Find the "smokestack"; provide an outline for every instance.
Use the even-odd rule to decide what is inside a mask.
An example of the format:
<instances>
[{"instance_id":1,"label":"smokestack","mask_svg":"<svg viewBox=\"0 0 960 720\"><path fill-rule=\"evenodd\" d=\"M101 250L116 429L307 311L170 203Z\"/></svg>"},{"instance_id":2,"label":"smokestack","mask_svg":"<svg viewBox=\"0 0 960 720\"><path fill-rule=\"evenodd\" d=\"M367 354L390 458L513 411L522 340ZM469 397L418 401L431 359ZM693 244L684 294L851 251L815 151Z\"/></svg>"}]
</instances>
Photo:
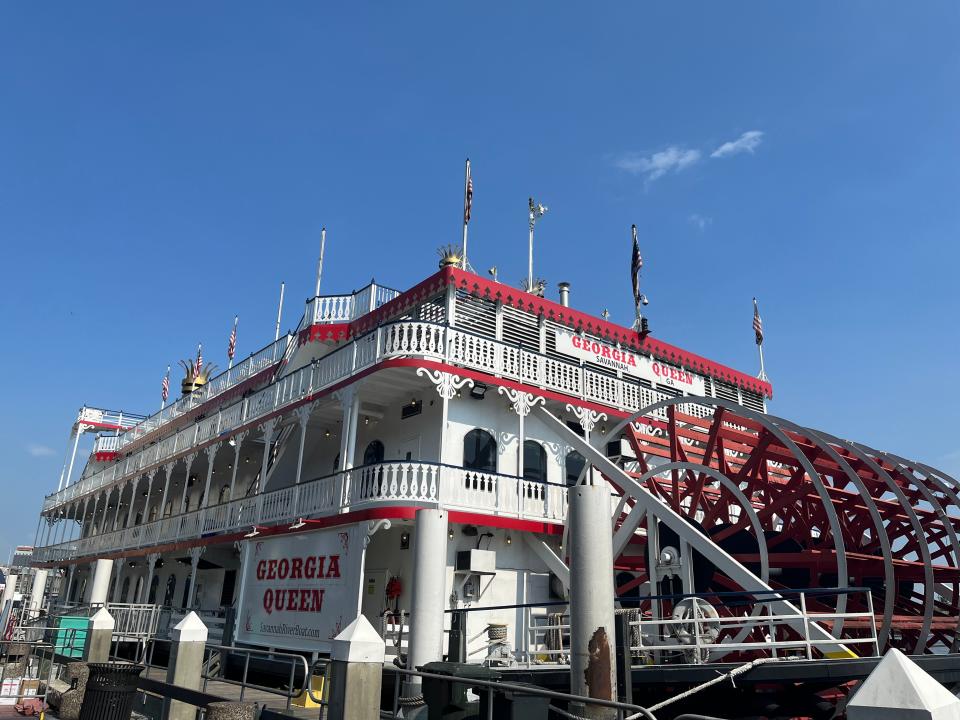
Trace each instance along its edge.
<instances>
[{"instance_id":1,"label":"smokestack","mask_svg":"<svg viewBox=\"0 0 960 720\"><path fill-rule=\"evenodd\" d=\"M560 304L565 307L569 307L569 296L570 282L561 282L558 284L560 299Z\"/></svg>"}]
</instances>

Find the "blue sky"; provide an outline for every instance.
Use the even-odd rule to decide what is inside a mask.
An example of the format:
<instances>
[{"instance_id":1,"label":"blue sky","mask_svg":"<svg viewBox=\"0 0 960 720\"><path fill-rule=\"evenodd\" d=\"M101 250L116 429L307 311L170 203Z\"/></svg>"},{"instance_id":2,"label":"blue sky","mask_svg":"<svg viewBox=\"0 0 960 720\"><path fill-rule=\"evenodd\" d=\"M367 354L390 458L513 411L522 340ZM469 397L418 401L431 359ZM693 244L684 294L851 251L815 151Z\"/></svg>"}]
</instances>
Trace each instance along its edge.
<instances>
[{"instance_id":1,"label":"blue sky","mask_svg":"<svg viewBox=\"0 0 960 720\"><path fill-rule=\"evenodd\" d=\"M0 559L18 542L33 542L40 501L56 484L72 418L83 403L144 413L157 409L162 371L204 342L208 358L223 364L230 322L240 313L238 354L245 355L271 339L279 281L288 282L284 326L293 326L312 285L320 226L329 227L325 291L349 291L371 280L406 288L436 269L436 247L459 239L464 157L473 160L475 193L470 250L476 268L499 265L502 281L517 283L526 273L526 198L533 194L551 209L538 226L536 270L551 285L570 280L575 307L630 322L629 226L639 225L651 325L657 336L745 371L757 371L750 321L752 296L760 297L776 414L960 472L956 380L960 141L960 5L951 1L909 5L885 2L591 4L465 4L200 3L5 3L0 10L0 203L2 378Z\"/></svg>"}]
</instances>

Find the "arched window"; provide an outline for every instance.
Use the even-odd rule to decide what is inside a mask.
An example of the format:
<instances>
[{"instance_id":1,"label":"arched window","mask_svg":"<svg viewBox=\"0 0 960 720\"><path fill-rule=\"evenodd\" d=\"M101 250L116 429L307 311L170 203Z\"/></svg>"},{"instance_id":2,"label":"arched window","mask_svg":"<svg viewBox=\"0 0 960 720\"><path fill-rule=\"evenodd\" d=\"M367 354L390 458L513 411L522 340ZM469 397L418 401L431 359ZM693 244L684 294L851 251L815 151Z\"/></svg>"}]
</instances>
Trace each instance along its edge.
<instances>
[{"instance_id":1,"label":"arched window","mask_svg":"<svg viewBox=\"0 0 960 720\"><path fill-rule=\"evenodd\" d=\"M337 453L333 463L332 472L334 472L335 473L339 471L340 461L340 453Z\"/></svg>"},{"instance_id":2,"label":"arched window","mask_svg":"<svg viewBox=\"0 0 960 720\"><path fill-rule=\"evenodd\" d=\"M542 482L547 482L547 457L545 448L538 442L534 440L526 440L524 443L523 463L524 467L523 475L524 479Z\"/></svg>"},{"instance_id":3,"label":"arched window","mask_svg":"<svg viewBox=\"0 0 960 720\"><path fill-rule=\"evenodd\" d=\"M193 581L192 573L187 577L183 587L182 600L181 607L185 610L189 610L188 605L190 588Z\"/></svg>"},{"instance_id":4,"label":"arched window","mask_svg":"<svg viewBox=\"0 0 960 720\"><path fill-rule=\"evenodd\" d=\"M119 600L120 603L127 603L130 583L130 579L128 575L124 579L121 586L121 594Z\"/></svg>"},{"instance_id":5,"label":"arched window","mask_svg":"<svg viewBox=\"0 0 960 720\"><path fill-rule=\"evenodd\" d=\"M221 504L227 501L229 490L229 486L223 486L219 493L218 503Z\"/></svg>"},{"instance_id":6,"label":"arched window","mask_svg":"<svg viewBox=\"0 0 960 720\"><path fill-rule=\"evenodd\" d=\"M463 467L467 469L495 473L497 469L497 445L493 435L481 429L473 429L465 435L463 443Z\"/></svg>"},{"instance_id":7,"label":"arched window","mask_svg":"<svg viewBox=\"0 0 960 720\"><path fill-rule=\"evenodd\" d=\"M152 579L149 590L148 600L148 604L155 604L157 601L157 595L159 583L159 575L155 574Z\"/></svg>"},{"instance_id":8,"label":"arched window","mask_svg":"<svg viewBox=\"0 0 960 720\"><path fill-rule=\"evenodd\" d=\"M157 506L154 506L150 508L148 522L152 522L156 520L157 514Z\"/></svg>"},{"instance_id":9,"label":"arched window","mask_svg":"<svg viewBox=\"0 0 960 720\"><path fill-rule=\"evenodd\" d=\"M363 461L363 465L368 465L382 463L384 459L384 446L382 442L378 440L374 440L368 444L364 452Z\"/></svg>"},{"instance_id":10,"label":"arched window","mask_svg":"<svg viewBox=\"0 0 960 720\"><path fill-rule=\"evenodd\" d=\"M585 459L578 451L574 450L566 454L565 463L565 474L567 485L574 485L578 480L585 466Z\"/></svg>"},{"instance_id":11,"label":"arched window","mask_svg":"<svg viewBox=\"0 0 960 720\"><path fill-rule=\"evenodd\" d=\"M172 607L174 599L177 581L175 576L172 572L168 578L166 588L163 605L168 607Z\"/></svg>"}]
</instances>

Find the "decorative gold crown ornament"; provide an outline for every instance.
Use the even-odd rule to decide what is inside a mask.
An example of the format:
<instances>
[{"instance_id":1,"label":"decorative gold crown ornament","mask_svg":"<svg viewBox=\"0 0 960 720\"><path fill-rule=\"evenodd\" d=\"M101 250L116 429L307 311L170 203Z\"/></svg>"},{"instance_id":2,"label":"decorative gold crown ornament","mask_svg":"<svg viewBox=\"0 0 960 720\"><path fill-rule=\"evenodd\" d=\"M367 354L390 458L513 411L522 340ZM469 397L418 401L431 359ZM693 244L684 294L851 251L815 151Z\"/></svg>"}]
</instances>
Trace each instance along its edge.
<instances>
[{"instance_id":1,"label":"decorative gold crown ornament","mask_svg":"<svg viewBox=\"0 0 960 720\"><path fill-rule=\"evenodd\" d=\"M192 360L181 360L180 365L185 369L185 376L181 383L181 390L183 395L188 395L205 386L216 369L215 363L208 363L198 370L196 362Z\"/></svg>"},{"instance_id":2,"label":"decorative gold crown ornament","mask_svg":"<svg viewBox=\"0 0 960 720\"><path fill-rule=\"evenodd\" d=\"M451 266L459 267L462 263L462 259L463 255L461 246L452 244L439 247L437 251L440 258L439 265L440 268Z\"/></svg>"}]
</instances>

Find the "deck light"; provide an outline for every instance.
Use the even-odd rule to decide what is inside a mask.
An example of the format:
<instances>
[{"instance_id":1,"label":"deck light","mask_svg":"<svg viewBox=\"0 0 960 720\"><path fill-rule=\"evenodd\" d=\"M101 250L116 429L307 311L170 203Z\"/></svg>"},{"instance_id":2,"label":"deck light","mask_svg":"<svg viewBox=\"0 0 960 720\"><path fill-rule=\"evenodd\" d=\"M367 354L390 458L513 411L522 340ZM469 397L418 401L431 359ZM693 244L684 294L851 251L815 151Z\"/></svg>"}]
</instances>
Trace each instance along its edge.
<instances>
[{"instance_id":1,"label":"deck light","mask_svg":"<svg viewBox=\"0 0 960 720\"><path fill-rule=\"evenodd\" d=\"M508 534L505 539L505 543L508 545L511 545L512 543L512 537Z\"/></svg>"}]
</instances>

